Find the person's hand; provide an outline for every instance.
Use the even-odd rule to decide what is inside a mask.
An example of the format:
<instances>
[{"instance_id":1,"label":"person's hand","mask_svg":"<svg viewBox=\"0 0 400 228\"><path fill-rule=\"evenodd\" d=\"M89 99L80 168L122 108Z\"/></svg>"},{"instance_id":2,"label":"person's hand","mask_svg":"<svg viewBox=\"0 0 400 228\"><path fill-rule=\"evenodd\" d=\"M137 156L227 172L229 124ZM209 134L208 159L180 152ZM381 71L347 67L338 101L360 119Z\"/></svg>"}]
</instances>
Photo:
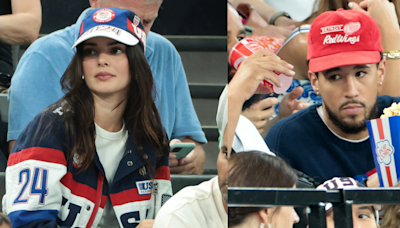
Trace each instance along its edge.
<instances>
[{"instance_id":1,"label":"person's hand","mask_svg":"<svg viewBox=\"0 0 400 228\"><path fill-rule=\"evenodd\" d=\"M367 187L380 187L380 184L379 179L377 173L376 173L372 175L365 183Z\"/></svg>"},{"instance_id":2,"label":"person's hand","mask_svg":"<svg viewBox=\"0 0 400 228\"><path fill-rule=\"evenodd\" d=\"M302 23L299 22L284 16L279 16L281 17L278 17L275 21L274 25L279 26L294 26L293 30L296 27L300 27L298 26Z\"/></svg>"},{"instance_id":3,"label":"person's hand","mask_svg":"<svg viewBox=\"0 0 400 228\"><path fill-rule=\"evenodd\" d=\"M152 228L154 224L154 219L144 219L146 220L142 220L136 228Z\"/></svg>"},{"instance_id":4,"label":"person's hand","mask_svg":"<svg viewBox=\"0 0 400 228\"><path fill-rule=\"evenodd\" d=\"M269 118L273 116L274 112L274 105L278 104L278 99L274 97L270 97L265 99L264 99L252 105L248 108L242 112L241 116L242 115L249 119L256 127L260 133L260 134L263 133L264 129L268 122Z\"/></svg>"},{"instance_id":5,"label":"person's hand","mask_svg":"<svg viewBox=\"0 0 400 228\"><path fill-rule=\"evenodd\" d=\"M349 3L349 7L354 10L358 10L363 11L370 15L377 23L380 29L383 36L394 31L399 31L399 25L394 4L386 0L364 0L358 5L353 2Z\"/></svg>"},{"instance_id":6,"label":"person's hand","mask_svg":"<svg viewBox=\"0 0 400 228\"><path fill-rule=\"evenodd\" d=\"M182 158L179 160L177 160L175 153L171 152L170 151L169 160L170 173L173 174L193 174L195 173L196 163L197 156L193 149L186 157ZM170 146L175 143L179 143L182 142L178 139L174 139L170 141Z\"/></svg>"},{"instance_id":7,"label":"person's hand","mask_svg":"<svg viewBox=\"0 0 400 228\"><path fill-rule=\"evenodd\" d=\"M293 77L294 74L292 65L282 60L272 52L262 49L261 49L252 54L248 59L244 60L238 70L229 84L229 88L228 90L230 95L239 96L237 100L243 102L249 99L254 93L261 94L270 93L270 89L260 86L260 82L261 84L264 79L270 80L279 87L283 86L273 71L279 72L291 77Z\"/></svg>"},{"instance_id":8,"label":"person's hand","mask_svg":"<svg viewBox=\"0 0 400 228\"><path fill-rule=\"evenodd\" d=\"M303 88L299 86L287 94L285 96L282 100L279 106L279 118L281 119L291 115L292 114L296 113L298 111L309 107L311 105L308 103L299 101L297 98L300 97L303 92Z\"/></svg>"},{"instance_id":9,"label":"person's hand","mask_svg":"<svg viewBox=\"0 0 400 228\"><path fill-rule=\"evenodd\" d=\"M279 26L269 25L265 27L255 28L253 29L252 34L254 36L269 36L285 39L289 36L296 27L297 26L292 25L288 26Z\"/></svg>"}]
</instances>

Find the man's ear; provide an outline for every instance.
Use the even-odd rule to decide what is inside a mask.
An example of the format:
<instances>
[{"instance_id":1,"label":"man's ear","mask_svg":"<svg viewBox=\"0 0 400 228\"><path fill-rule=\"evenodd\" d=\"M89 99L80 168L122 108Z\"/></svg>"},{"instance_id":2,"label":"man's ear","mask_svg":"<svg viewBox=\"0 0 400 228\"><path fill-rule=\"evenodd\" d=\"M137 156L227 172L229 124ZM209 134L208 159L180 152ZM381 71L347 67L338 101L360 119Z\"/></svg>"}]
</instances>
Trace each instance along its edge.
<instances>
[{"instance_id":1,"label":"man's ear","mask_svg":"<svg viewBox=\"0 0 400 228\"><path fill-rule=\"evenodd\" d=\"M319 93L319 88L320 90L319 85L318 78L317 74L309 70L308 73L308 77L310 81L311 85L312 86L314 91L317 93Z\"/></svg>"},{"instance_id":2,"label":"man's ear","mask_svg":"<svg viewBox=\"0 0 400 228\"><path fill-rule=\"evenodd\" d=\"M386 72L386 61L387 60L383 59L382 60L378 65L377 73L378 79L378 84L382 84L383 83Z\"/></svg>"}]
</instances>

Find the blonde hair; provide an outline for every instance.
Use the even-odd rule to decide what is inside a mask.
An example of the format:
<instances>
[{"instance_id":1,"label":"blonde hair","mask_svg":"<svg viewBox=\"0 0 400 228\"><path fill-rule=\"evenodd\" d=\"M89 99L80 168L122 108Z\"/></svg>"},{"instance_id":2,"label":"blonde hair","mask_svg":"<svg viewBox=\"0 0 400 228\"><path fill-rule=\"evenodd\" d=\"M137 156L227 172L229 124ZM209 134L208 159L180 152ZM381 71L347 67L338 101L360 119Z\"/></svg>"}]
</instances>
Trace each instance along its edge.
<instances>
[{"instance_id":1,"label":"blonde hair","mask_svg":"<svg viewBox=\"0 0 400 228\"><path fill-rule=\"evenodd\" d=\"M0 226L4 224L3 223L7 224L10 228L12 228L12 226L11 222L7 216L7 215L4 214L0 212Z\"/></svg>"},{"instance_id":2,"label":"blonde hair","mask_svg":"<svg viewBox=\"0 0 400 228\"><path fill-rule=\"evenodd\" d=\"M384 205L383 209L384 213L384 217L382 223L381 228L389 228L398 227L400 223L400 205ZM396 187L400 187L400 181L396 186Z\"/></svg>"}]
</instances>

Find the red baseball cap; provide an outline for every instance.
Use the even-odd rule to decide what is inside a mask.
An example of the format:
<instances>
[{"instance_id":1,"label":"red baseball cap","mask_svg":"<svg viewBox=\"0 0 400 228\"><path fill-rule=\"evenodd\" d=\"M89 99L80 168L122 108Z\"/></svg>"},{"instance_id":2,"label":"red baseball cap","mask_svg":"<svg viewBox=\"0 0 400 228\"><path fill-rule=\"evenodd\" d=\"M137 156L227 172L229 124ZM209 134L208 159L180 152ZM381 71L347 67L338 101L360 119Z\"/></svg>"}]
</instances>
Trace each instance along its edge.
<instances>
[{"instance_id":1,"label":"red baseball cap","mask_svg":"<svg viewBox=\"0 0 400 228\"><path fill-rule=\"evenodd\" d=\"M335 11L324 12L315 19L311 26L308 37L308 49L307 58L309 61L309 69L313 72L319 72L342 66L351 65L358 65L378 63L381 59L380 52L383 51L381 44L381 36L379 28L377 24L372 17L363 12L354 10L347 10L339 9Z\"/></svg>"}]
</instances>

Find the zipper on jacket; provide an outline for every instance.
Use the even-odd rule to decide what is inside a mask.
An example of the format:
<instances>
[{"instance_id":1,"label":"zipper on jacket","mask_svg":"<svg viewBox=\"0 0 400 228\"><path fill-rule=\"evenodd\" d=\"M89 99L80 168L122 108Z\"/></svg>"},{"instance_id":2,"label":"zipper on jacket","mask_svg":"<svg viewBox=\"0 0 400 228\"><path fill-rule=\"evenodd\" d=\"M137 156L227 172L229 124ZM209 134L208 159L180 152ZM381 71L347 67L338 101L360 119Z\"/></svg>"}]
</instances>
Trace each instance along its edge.
<instances>
[{"instance_id":1,"label":"zipper on jacket","mask_svg":"<svg viewBox=\"0 0 400 228\"><path fill-rule=\"evenodd\" d=\"M99 173L97 187L97 191L95 205L88 223L86 227L88 228L91 227L94 221L101 203L102 195L102 190L103 186L104 178L103 174L100 171Z\"/></svg>"}]
</instances>

